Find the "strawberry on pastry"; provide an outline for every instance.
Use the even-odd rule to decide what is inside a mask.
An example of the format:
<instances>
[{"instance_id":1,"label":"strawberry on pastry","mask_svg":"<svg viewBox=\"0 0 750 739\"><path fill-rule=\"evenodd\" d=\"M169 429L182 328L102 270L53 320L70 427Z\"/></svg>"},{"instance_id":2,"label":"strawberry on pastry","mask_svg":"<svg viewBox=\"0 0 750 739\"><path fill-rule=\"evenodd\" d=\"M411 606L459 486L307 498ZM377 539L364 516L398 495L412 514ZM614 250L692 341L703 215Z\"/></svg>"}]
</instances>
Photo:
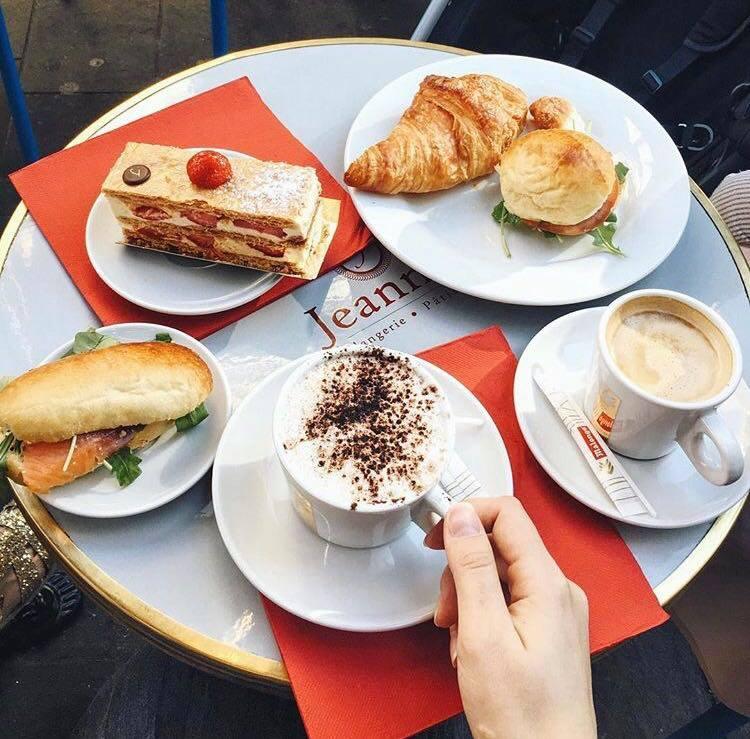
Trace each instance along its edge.
<instances>
[{"instance_id":1,"label":"strawberry on pastry","mask_svg":"<svg viewBox=\"0 0 750 739\"><path fill-rule=\"evenodd\" d=\"M232 176L232 169L229 161L226 156L218 152L210 150L203 150L192 156L187 163L187 174L192 183L197 187L207 189L214 189L226 183Z\"/></svg>"},{"instance_id":2,"label":"strawberry on pastry","mask_svg":"<svg viewBox=\"0 0 750 739\"><path fill-rule=\"evenodd\" d=\"M213 248L215 241L214 237L212 235L203 233L192 233L190 234L185 234L187 239L198 247L204 250L209 250Z\"/></svg>"},{"instance_id":3,"label":"strawberry on pastry","mask_svg":"<svg viewBox=\"0 0 750 739\"><path fill-rule=\"evenodd\" d=\"M232 220L233 225L239 228L249 229L272 235L283 239L286 235L285 230L281 227L260 221L254 221L246 219L237 218Z\"/></svg>"},{"instance_id":4,"label":"strawberry on pastry","mask_svg":"<svg viewBox=\"0 0 750 739\"><path fill-rule=\"evenodd\" d=\"M195 210L190 210L186 211L182 211L181 215L192 222L198 225L204 226L208 228L215 228L219 220L219 216L213 214Z\"/></svg>"},{"instance_id":5,"label":"strawberry on pastry","mask_svg":"<svg viewBox=\"0 0 750 739\"><path fill-rule=\"evenodd\" d=\"M134 208L133 213L138 217L147 220L151 220L155 221L169 219L169 214L164 210L158 207L143 205L139 205Z\"/></svg>"}]
</instances>

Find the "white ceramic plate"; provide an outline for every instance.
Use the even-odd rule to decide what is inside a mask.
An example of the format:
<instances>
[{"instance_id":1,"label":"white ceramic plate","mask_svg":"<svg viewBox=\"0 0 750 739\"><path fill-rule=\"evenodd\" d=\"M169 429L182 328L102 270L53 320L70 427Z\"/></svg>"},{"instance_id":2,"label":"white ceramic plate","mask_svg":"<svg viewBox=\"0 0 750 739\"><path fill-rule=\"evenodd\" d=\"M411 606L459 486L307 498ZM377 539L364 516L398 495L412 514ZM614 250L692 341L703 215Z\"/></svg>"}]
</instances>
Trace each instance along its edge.
<instances>
[{"instance_id":1,"label":"white ceramic plate","mask_svg":"<svg viewBox=\"0 0 750 739\"><path fill-rule=\"evenodd\" d=\"M221 435L230 414L231 404L229 385L223 370L214 355L202 344L188 335L169 327L146 323L115 324L97 329L99 333L113 337L123 342L152 341L158 332L169 332L174 342L188 347L197 353L208 365L213 375L214 387L205 404L210 416L199 425L164 442L136 452L141 459L142 474L129 486L120 489L118 482L104 467L40 497L48 506L77 515L96 518L114 518L139 514L166 504L186 491L206 473L212 464ZM72 340L62 345L43 360L42 364L58 359L71 348Z\"/></svg>"},{"instance_id":2,"label":"white ceramic plate","mask_svg":"<svg viewBox=\"0 0 750 739\"><path fill-rule=\"evenodd\" d=\"M434 611L441 573L445 565L444 553L426 549L422 543L425 534L414 524L396 541L378 548L355 550L327 543L302 524L292 507L290 488L275 454L272 439L272 415L278 393L287 376L305 357L277 370L255 388L234 413L220 442L213 471L213 504L218 526L228 551L243 574L264 595L293 614L328 627L361 632L393 630L428 620ZM441 383L456 415L485 419L481 427L457 427L456 450L484 487L483 495L513 494L510 465L503 441L487 412L466 388L443 371L431 365L429 369Z\"/></svg>"},{"instance_id":3,"label":"white ceramic plate","mask_svg":"<svg viewBox=\"0 0 750 739\"><path fill-rule=\"evenodd\" d=\"M564 240L563 244L519 228L504 229L513 258L507 259L502 251L499 227L490 216L501 197L496 173L440 193L413 195L381 195L350 189L356 208L377 238L401 260L438 282L465 293L500 302L533 305L561 305L591 300L623 289L651 273L674 249L687 223L690 195L688 175L677 149L660 124L639 104L606 82L575 69L544 60L523 57L478 55L452 59L421 67L391 82L370 99L353 122L345 147L346 167L367 147L386 137L411 101L421 80L428 74L459 75L476 72L496 75L524 90L530 102L545 94L567 97L591 126L591 134L629 168L626 190L617 207L618 223L615 241L628 255L624 259L592 250L590 236Z\"/></svg>"},{"instance_id":4,"label":"white ceramic plate","mask_svg":"<svg viewBox=\"0 0 750 739\"><path fill-rule=\"evenodd\" d=\"M535 457L554 480L577 500L608 517L631 524L653 528L675 528L686 527L712 520L743 498L750 486L750 464L746 464L744 475L731 486L713 486L697 473L680 447L659 460L639 461L617 455L623 465L656 511L656 517L641 516L629 518L620 515L601 487L556 414L534 382L532 376L533 366L540 365L559 387L567 391L582 405L589 371L598 321L605 308L591 308L566 315L550 323L531 340L519 361L515 377L514 398L517 417L525 439ZM747 419L750 406L750 391L742 382L740 388L720 409L747 454L750 444L750 430Z\"/></svg>"},{"instance_id":5,"label":"white ceramic plate","mask_svg":"<svg viewBox=\"0 0 750 739\"><path fill-rule=\"evenodd\" d=\"M99 276L111 289L130 302L151 310L173 315L202 315L224 311L244 304L264 294L281 279L281 275L126 246L122 244L122 231L105 198L100 194L90 211L86 227L86 248L92 265ZM248 157L243 153L217 148L228 157Z\"/></svg>"}]
</instances>

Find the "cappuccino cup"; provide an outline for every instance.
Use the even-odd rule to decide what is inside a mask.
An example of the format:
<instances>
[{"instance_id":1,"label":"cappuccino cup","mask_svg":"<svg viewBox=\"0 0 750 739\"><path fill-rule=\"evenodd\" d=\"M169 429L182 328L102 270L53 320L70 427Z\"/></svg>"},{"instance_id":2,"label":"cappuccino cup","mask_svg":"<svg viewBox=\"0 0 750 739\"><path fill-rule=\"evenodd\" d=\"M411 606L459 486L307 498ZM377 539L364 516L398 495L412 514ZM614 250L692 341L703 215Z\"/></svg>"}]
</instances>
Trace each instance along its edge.
<instances>
[{"instance_id":1,"label":"cappuccino cup","mask_svg":"<svg viewBox=\"0 0 750 739\"><path fill-rule=\"evenodd\" d=\"M613 450L628 457L646 460L662 457L679 445L699 473L714 485L727 485L739 479L745 469L742 447L715 409L736 390L742 374L741 350L734 332L714 310L687 295L667 290L639 290L624 295L609 306L599 321L590 380L585 399L585 413Z\"/></svg>"},{"instance_id":2,"label":"cappuccino cup","mask_svg":"<svg viewBox=\"0 0 750 739\"><path fill-rule=\"evenodd\" d=\"M305 525L329 542L353 548L376 547L398 538L413 521L427 531L433 526L433 513L443 518L450 502L438 483L453 451L455 431L453 414L443 389L422 360L396 351L350 344L338 349L314 353L290 374L281 390L273 413L273 436L276 453L290 485L293 507Z\"/></svg>"}]
</instances>

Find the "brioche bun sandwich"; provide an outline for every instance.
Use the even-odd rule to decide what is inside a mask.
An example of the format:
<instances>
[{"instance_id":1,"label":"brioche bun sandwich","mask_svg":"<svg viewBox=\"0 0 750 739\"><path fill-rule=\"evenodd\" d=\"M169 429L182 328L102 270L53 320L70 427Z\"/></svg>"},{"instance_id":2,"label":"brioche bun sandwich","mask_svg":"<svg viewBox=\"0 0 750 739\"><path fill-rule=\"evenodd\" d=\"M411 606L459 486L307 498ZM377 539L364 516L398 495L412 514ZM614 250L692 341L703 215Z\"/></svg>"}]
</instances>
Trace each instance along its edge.
<instances>
[{"instance_id":1,"label":"brioche bun sandwich","mask_svg":"<svg viewBox=\"0 0 750 739\"><path fill-rule=\"evenodd\" d=\"M172 342L167 334L160 334L156 341L121 344L94 331L78 333L70 355L31 370L7 383L0 391L0 463L4 462L8 477L36 493L43 493L72 481L102 466L108 468L123 488L140 474L140 460L135 451L177 432L187 430L206 418L208 414L203 404L213 388L212 374L205 362L189 348Z\"/></svg>"},{"instance_id":2,"label":"brioche bun sandwich","mask_svg":"<svg viewBox=\"0 0 750 739\"><path fill-rule=\"evenodd\" d=\"M616 219L614 212L628 169L623 164L614 162L611 154L594 139L584 132L553 128L533 131L515 140L505 153L497 168L503 200L492 214L501 224L522 225L551 237L593 235L594 245L621 256L623 252L612 243Z\"/></svg>"}]
</instances>

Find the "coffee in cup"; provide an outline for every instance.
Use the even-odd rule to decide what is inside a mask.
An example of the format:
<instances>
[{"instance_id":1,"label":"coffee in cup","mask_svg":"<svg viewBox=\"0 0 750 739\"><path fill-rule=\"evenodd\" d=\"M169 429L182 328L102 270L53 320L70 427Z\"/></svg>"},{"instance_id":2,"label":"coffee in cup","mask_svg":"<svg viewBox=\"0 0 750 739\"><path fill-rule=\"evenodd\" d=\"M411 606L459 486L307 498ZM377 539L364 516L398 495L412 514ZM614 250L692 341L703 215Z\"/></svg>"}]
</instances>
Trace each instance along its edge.
<instances>
[{"instance_id":1,"label":"coffee in cup","mask_svg":"<svg viewBox=\"0 0 750 739\"><path fill-rule=\"evenodd\" d=\"M600 319L590 380L584 404L586 414L614 451L636 459L654 459L665 455L679 445L700 474L714 484L723 485L739 480L744 468L744 456L739 443L715 409L736 390L742 374L742 357L738 341L728 324L712 309L687 295L665 290L641 290L624 295L610 305ZM714 450L705 444L708 438Z\"/></svg>"},{"instance_id":2,"label":"coffee in cup","mask_svg":"<svg viewBox=\"0 0 750 739\"><path fill-rule=\"evenodd\" d=\"M356 509L360 507L380 507L409 502L436 484L447 459L450 436L450 416L446 399L441 389L408 358L375 347L362 351L346 351L329 354L308 370L290 390L280 410L287 465L304 484L332 504Z\"/></svg>"},{"instance_id":3,"label":"coffee in cup","mask_svg":"<svg viewBox=\"0 0 750 739\"><path fill-rule=\"evenodd\" d=\"M606 341L613 360L626 377L645 392L666 400L678 402L694 402L709 399L721 391L728 383L732 374L732 352L726 337L706 315L683 302L662 296L645 296L625 302L609 319L606 330Z\"/></svg>"},{"instance_id":4,"label":"coffee in cup","mask_svg":"<svg viewBox=\"0 0 750 739\"><path fill-rule=\"evenodd\" d=\"M314 355L290 375L281 392L274 413L274 441L277 454L292 487L294 508L306 524L324 538L340 545L358 547L377 546L400 535L412 519L421 525L424 515L416 515L418 506L442 515L448 502L437 484L453 450L454 436L453 416L445 393L421 360L399 352L372 347L350 346Z\"/></svg>"}]
</instances>

